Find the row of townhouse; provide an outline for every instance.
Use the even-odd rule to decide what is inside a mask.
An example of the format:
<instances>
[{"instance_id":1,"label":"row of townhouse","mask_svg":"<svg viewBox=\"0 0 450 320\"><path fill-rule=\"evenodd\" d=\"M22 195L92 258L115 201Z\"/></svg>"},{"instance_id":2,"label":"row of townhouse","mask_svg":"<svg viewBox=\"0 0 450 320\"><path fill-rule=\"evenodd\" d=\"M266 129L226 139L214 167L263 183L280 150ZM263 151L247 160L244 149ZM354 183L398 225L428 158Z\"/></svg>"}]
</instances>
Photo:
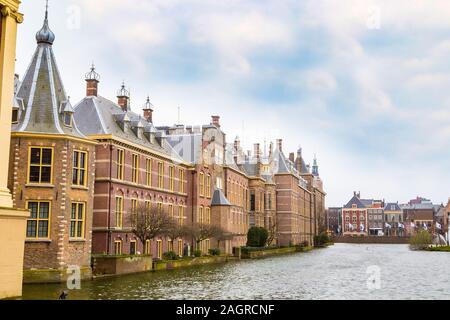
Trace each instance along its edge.
<instances>
[{"instance_id":1,"label":"row of townhouse","mask_svg":"<svg viewBox=\"0 0 450 320\"><path fill-rule=\"evenodd\" d=\"M449 207L450 201L447 206L433 204L430 200L418 197L410 201L406 204L392 203L387 203L383 200L367 199L361 198L360 193L354 192L353 197L341 208L332 208L328 209L328 221L332 221L330 228L335 234L351 235L358 236L376 235L397 236L408 236L421 229L429 230L434 232L445 233L448 228L448 217L450 213Z\"/></svg>"},{"instance_id":2,"label":"row of townhouse","mask_svg":"<svg viewBox=\"0 0 450 320\"><path fill-rule=\"evenodd\" d=\"M140 115L131 110L129 93L123 84L117 93L117 101L113 102L99 94L100 77L93 66L86 76L86 97L73 107L65 91L52 48L56 35L50 30L47 13L43 25L36 35L37 47L23 79L15 78L16 87L12 113L12 128L9 185L15 208L27 208L31 212L27 223L24 261L25 277L38 273L41 281L60 281L66 269L72 265L80 266L82 279L91 277L91 254L119 255L148 254L160 259L165 251L174 251L182 256L186 245L194 246L192 239L159 237L142 243L132 232L131 212L140 206L164 211L183 225L203 223L220 225L229 236L227 240L209 239L203 240L199 248L206 254L209 248L220 247L224 253L232 254L234 247L245 246L247 232L250 226L262 226L276 233L275 243L279 245L299 244L306 241L311 244L325 217L325 195L315 159L312 172L305 164L301 151L286 157L283 152L282 140L270 145L269 154L262 153L257 143L253 153L244 151L237 137L233 143L228 143L220 125L220 116L213 116L210 124L201 126L155 126L153 116L154 108L148 98Z\"/></svg>"}]
</instances>

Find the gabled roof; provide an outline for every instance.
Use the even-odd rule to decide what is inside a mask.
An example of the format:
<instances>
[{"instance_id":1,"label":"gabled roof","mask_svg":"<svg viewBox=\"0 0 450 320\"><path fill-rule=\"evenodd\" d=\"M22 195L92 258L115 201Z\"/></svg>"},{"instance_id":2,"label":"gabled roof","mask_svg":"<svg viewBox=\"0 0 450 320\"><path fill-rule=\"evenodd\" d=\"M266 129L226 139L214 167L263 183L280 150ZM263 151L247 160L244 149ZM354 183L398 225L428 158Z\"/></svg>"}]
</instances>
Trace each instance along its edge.
<instances>
[{"instance_id":1,"label":"gabled roof","mask_svg":"<svg viewBox=\"0 0 450 320\"><path fill-rule=\"evenodd\" d=\"M354 204L356 207L361 209L366 208L366 207L356 195L354 195L350 200L344 207L345 208L352 208Z\"/></svg>"}]
</instances>

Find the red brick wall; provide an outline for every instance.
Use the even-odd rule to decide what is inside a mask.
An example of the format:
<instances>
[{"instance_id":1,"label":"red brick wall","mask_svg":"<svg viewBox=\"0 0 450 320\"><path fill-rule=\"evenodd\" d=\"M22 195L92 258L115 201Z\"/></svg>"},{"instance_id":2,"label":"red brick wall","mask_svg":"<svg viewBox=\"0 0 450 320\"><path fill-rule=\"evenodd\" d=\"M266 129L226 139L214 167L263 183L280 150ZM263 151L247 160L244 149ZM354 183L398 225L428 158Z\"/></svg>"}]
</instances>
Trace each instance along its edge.
<instances>
[{"instance_id":1,"label":"red brick wall","mask_svg":"<svg viewBox=\"0 0 450 320\"><path fill-rule=\"evenodd\" d=\"M12 192L14 206L18 208L26 208L26 201L39 200L51 201L50 228L49 240L27 240L25 246L24 269L45 269L52 268L57 269L66 267L70 265L78 265L82 267L90 266L91 242L91 232L93 205L93 194L95 163L95 148L92 144L64 139L35 137L18 137L13 135L11 142L11 152L10 156L11 168L9 178L9 187ZM53 147L53 171L51 185L41 186L27 184L28 172L29 146ZM82 188L72 186L72 158L74 149L88 152L87 175L87 188ZM71 202L85 202L85 211L84 232L85 236L83 240L69 240L71 209Z\"/></svg>"}]
</instances>

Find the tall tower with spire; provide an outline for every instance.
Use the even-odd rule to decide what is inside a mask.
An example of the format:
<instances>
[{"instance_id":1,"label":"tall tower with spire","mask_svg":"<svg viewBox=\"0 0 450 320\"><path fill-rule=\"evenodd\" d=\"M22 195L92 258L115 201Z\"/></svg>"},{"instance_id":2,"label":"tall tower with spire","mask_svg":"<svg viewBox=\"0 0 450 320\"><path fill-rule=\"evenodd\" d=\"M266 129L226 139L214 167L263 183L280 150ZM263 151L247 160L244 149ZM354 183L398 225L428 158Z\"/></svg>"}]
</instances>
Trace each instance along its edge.
<instances>
[{"instance_id":1,"label":"tall tower with spire","mask_svg":"<svg viewBox=\"0 0 450 320\"><path fill-rule=\"evenodd\" d=\"M42 27L35 35L37 46L28 69L19 85L15 98L18 113L12 124L10 159L11 163L8 181L8 185L12 192L13 205L18 208L27 208L30 214L27 220L24 259L24 283L33 282L38 278L42 281L64 281L67 276L67 267L71 265L81 266L81 279L91 278L90 258L91 252L94 177L92 173L95 165L95 142L86 138L78 129L73 115L75 110L72 106L64 88L62 78L58 69L52 47L56 37L49 26L49 16L47 3Z\"/></svg>"}]
</instances>

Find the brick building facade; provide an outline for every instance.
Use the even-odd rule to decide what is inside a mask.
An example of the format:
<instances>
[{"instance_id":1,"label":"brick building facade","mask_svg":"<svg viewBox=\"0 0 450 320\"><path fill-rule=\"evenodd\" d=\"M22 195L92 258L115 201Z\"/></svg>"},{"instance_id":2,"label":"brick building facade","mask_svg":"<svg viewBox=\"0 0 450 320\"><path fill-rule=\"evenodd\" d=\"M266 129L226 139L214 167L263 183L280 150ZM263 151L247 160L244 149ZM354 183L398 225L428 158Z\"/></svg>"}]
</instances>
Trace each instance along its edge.
<instances>
[{"instance_id":1,"label":"brick building facade","mask_svg":"<svg viewBox=\"0 0 450 320\"><path fill-rule=\"evenodd\" d=\"M154 126L154 107L148 98L142 107L142 114L131 111L130 96L123 83L117 93L115 102L99 95L100 77L93 66L86 76L86 97L73 107L65 92L52 49L55 36L49 27L46 13L43 29L36 34L38 46L23 80L16 79L17 87L13 108L9 187L12 192L15 207L30 209L25 254L25 269L46 270L50 275L45 280L62 281L64 271L72 264L81 266L84 277L90 277L90 254L124 255L148 254L161 259L164 252L171 251L183 255L187 246L195 247L194 239L159 237L142 243L132 232L131 222L132 211L140 207L154 208L168 214L181 225L216 224L224 229L226 237L219 239L204 239L198 248L206 255L210 248L220 247L224 253L232 254L233 248L246 245L248 229L252 226L266 227L273 236L273 244L284 245L307 243L312 245L314 235L325 229L325 194L315 158L312 172L305 163L299 150L296 158L284 156L281 138L275 146L270 144L269 152L261 152L259 144L255 144L253 152L244 152L237 137L233 143L227 143L225 134L222 130L219 116L212 116L210 123L202 126Z\"/></svg>"},{"instance_id":2,"label":"brick building facade","mask_svg":"<svg viewBox=\"0 0 450 320\"><path fill-rule=\"evenodd\" d=\"M17 208L26 208L31 212L27 222L24 261L24 282L37 278L41 281L60 281L67 276L66 270L73 265L79 266L82 278L90 278L90 262L92 239L91 232L94 190L95 154L96 142L86 138L78 129L73 119L73 109L65 91L56 63L52 48L55 37L49 26L46 12L43 28L36 34L37 47L29 67L22 81L16 80L16 87L13 108L9 178L8 185L12 193L13 205Z\"/></svg>"}]
</instances>

